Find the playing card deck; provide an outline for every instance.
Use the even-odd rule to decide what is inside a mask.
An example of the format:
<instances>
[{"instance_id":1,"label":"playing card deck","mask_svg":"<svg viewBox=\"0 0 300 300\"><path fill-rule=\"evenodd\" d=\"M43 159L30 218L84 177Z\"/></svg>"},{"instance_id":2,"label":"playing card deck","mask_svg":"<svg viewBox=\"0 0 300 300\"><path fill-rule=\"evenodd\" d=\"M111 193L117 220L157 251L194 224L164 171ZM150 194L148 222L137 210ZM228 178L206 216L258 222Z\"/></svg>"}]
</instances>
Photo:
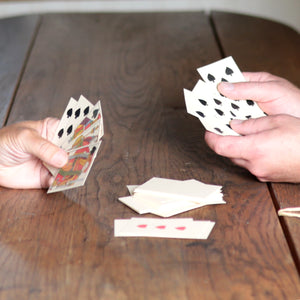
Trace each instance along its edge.
<instances>
[{"instance_id":1,"label":"playing card deck","mask_svg":"<svg viewBox=\"0 0 300 300\"><path fill-rule=\"evenodd\" d=\"M77 102L75 99L71 98L67 106L56 131L52 142L66 151L69 156L69 160L67 164L60 169L56 169L46 166L55 178L47 193L51 193L66 190L84 185L86 179L92 166L101 144L101 139L104 133L102 112L100 100L94 105L88 101L85 97L81 96Z\"/></svg>"},{"instance_id":2,"label":"playing card deck","mask_svg":"<svg viewBox=\"0 0 300 300\"><path fill-rule=\"evenodd\" d=\"M214 222L210 221L194 221L193 219L189 218L158 219L152 218L132 218L130 219L114 220L114 235L117 237L150 237L171 238L194 239L207 239L215 224Z\"/></svg>"},{"instance_id":3,"label":"playing card deck","mask_svg":"<svg viewBox=\"0 0 300 300\"><path fill-rule=\"evenodd\" d=\"M245 78L234 61L232 57L227 57L211 64L201 67L197 69L199 73L204 81L200 79L195 86L192 91L184 89L184 94L187 112L200 120L206 130L213 132L220 135L229 135L238 136L239 134L232 130L230 126L230 121L234 119L246 120L246 119L262 117L266 115L254 101L241 99L239 100L232 100L220 94L217 89L217 85L221 82L245 82Z\"/></svg>"},{"instance_id":4,"label":"playing card deck","mask_svg":"<svg viewBox=\"0 0 300 300\"><path fill-rule=\"evenodd\" d=\"M171 179L153 177L152 179L139 186L127 186L131 196L118 198L121 202L140 214L151 213L163 217L169 217L187 211L207 205L216 204L224 204L223 196L221 191L222 187L220 186L205 184L199 181L193 179L184 181Z\"/></svg>"}]
</instances>

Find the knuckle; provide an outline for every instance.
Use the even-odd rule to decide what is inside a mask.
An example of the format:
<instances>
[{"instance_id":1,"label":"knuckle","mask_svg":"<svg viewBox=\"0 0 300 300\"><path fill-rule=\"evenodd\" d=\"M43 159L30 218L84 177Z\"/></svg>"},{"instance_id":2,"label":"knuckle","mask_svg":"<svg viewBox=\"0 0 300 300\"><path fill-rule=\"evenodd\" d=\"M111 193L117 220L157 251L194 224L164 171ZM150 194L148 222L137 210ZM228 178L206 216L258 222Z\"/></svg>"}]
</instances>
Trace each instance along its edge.
<instances>
[{"instance_id":1,"label":"knuckle","mask_svg":"<svg viewBox=\"0 0 300 300\"><path fill-rule=\"evenodd\" d=\"M260 181L265 182L267 177L269 176L268 171L264 168L262 164L257 163L257 164L252 165L249 169L250 172L260 180Z\"/></svg>"},{"instance_id":2,"label":"knuckle","mask_svg":"<svg viewBox=\"0 0 300 300\"><path fill-rule=\"evenodd\" d=\"M227 153L228 152L228 148L230 148L230 146L228 146L228 145L224 143L222 139L220 139L219 142L214 145L214 151L219 155L223 155Z\"/></svg>"},{"instance_id":3,"label":"knuckle","mask_svg":"<svg viewBox=\"0 0 300 300\"><path fill-rule=\"evenodd\" d=\"M17 128L17 137L19 140L23 140L25 141L29 140L32 136L33 134L33 130L31 128L25 127L21 127Z\"/></svg>"},{"instance_id":4,"label":"knuckle","mask_svg":"<svg viewBox=\"0 0 300 300\"><path fill-rule=\"evenodd\" d=\"M271 73L264 71L262 72L260 72L260 79L263 81L268 81L274 79L274 75L271 74Z\"/></svg>"},{"instance_id":5,"label":"knuckle","mask_svg":"<svg viewBox=\"0 0 300 300\"><path fill-rule=\"evenodd\" d=\"M270 120L271 124L275 127L279 127L280 126L284 123L289 121L290 117L287 115L280 114L278 115L269 116L271 117Z\"/></svg>"}]
</instances>

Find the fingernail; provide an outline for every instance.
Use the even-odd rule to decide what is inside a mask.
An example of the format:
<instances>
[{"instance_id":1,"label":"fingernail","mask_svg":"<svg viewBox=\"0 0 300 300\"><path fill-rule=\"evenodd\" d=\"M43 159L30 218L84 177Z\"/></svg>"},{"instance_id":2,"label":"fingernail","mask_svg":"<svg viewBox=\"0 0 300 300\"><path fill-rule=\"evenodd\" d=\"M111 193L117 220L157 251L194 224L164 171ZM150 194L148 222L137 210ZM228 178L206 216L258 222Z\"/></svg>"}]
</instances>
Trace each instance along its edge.
<instances>
[{"instance_id":1,"label":"fingernail","mask_svg":"<svg viewBox=\"0 0 300 300\"><path fill-rule=\"evenodd\" d=\"M243 120L235 119L233 119L232 121L231 119L230 126L233 126L238 125L243 123Z\"/></svg>"},{"instance_id":2,"label":"fingernail","mask_svg":"<svg viewBox=\"0 0 300 300\"><path fill-rule=\"evenodd\" d=\"M68 157L67 153L64 152L66 151L60 150L55 153L55 154L52 158L52 163L56 166L60 167L64 166L67 162L68 161Z\"/></svg>"},{"instance_id":3,"label":"fingernail","mask_svg":"<svg viewBox=\"0 0 300 300\"><path fill-rule=\"evenodd\" d=\"M227 82L221 82L219 85L219 86L222 90L223 91L232 91L234 88L234 84Z\"/></svg>"}]
</instances>

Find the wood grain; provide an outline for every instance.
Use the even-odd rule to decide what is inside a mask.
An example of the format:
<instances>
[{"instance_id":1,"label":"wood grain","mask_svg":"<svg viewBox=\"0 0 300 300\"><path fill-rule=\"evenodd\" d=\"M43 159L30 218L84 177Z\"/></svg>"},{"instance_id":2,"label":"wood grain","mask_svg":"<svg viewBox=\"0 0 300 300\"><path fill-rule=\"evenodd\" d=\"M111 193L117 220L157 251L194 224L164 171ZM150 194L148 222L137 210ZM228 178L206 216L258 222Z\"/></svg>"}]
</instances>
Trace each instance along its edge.
<instances>
[{"instance_id":1,"label":"wood grain","mask_svg":"<svg viewBox=\"0 0 300 300\"><path fill-rule=\"evenodd\" d=\"M212 12L212 19L215 25L216 32L222 46L225 57L226 56L232 55L235 59L242 71L266 71L285 78L300 86L299 70L300 68L300 59L299 55L300 43L299 33L287 26L282 24L261 18L255 18L245 15L216 12Z\"/></svg>"},{"instance_id":2,"label":"wood grain","mask_svg":"<svg viewBox=\"0 0 300 300\"><path fill-rule=\"evenodd\" d=\"M57 299L292 299L299 295L298 276L266 185L258 182L246 171L233 165L229 161L214 154L203 142L203 129L198 120L188 115L183 108L183 87L191 88L198 79L196 67L221 57L208 17L202 13L173 13L151 14L138 14L47 15L42 17L40 29L33 48L10 115L9 123L22 119L38 119L51 115L59 117L71 96L78 98L81 93L95 103L99 96L102 101L105 135L96 161L84 187L50 195L41 190L21 191L0 189L0 230L1 234L0 257L0 298ZM127 195L126 184L140 184L154 176L182 179L195 178L205 182L223 185L227 204L203 208L185 213L179 216L215 220L216 225L209 239L204 241L143 238L113 238L113 221L117 218L129 218L137 215L117 200L119 196Z\"/></svg>"},{"instance_id":3,"label":"wood grain","mask_svg":"<svg viewBox=\"0 0 300 300\"><path fill-rule=\"evenodd\" d=\"M3 19L0 20L0 98L0 103L1 107L0 114L0 128L4 125L11 104L21 75L23 66L26 62L26 56L29 50L38 22L38 17L31 16L29 17L23 17Z\"/></svg>"},{"instance_id":4,"label":"wood grain","mask_svg":"<svg viewBox=\"0 0 300 300\"><path fill-rule=\"evenodd\" d=\"M295 84L300 86L300 79L299 75L300 65L300 35L292 29L284 25L266 20L233 14L213 12L213 21L216 27L216 31L225 55L233 55L241 66L243 70L250 71L266 71L283 77L288 79ZM271 184L270 186L274 198L276 209L288 207L300 206L300 202L297 196L300 194L300 184ZM298 219L286 218L280 218L287 237L299 271L300 269L300 242L299 238L300 232L300 223Z\"/></svg>"}]
</instances>

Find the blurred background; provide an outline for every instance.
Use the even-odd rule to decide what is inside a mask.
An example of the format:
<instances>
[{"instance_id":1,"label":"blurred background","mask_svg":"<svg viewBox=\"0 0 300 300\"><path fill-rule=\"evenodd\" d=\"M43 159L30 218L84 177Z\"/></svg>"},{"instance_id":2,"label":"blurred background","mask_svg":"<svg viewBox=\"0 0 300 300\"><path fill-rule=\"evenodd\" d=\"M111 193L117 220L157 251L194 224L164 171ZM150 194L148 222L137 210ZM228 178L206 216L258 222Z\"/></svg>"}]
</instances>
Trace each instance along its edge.
<instances>
[{"instance_id":1,"label":"blurred background","mask_svg":"<svg viewBox=\"0 0 300 300\"><path fill-rule=\"evenodd\" d=\"M208 13L213 10L241 13L273 20L286 24L300 32L300 0L172 0L103 0L75 1L35 0L31 1L21 0L16 1L0 0L0 18L20 15L45 13L68 12L138 12L181 11L196 11L203 10Z\"/></svg>"}]
</instances>

